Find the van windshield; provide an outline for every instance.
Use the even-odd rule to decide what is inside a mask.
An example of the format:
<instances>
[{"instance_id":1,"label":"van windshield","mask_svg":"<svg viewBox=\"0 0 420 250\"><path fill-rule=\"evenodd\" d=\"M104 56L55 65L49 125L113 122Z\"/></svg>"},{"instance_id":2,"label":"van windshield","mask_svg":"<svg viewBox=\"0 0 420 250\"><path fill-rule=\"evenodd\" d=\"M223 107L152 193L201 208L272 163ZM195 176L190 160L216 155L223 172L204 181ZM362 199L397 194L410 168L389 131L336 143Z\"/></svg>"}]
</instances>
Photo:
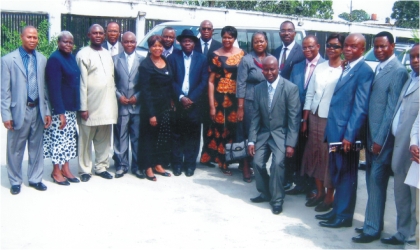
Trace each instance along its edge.
<instances>
[{"instance_id":1,"label":"van windshield","mask_svg":"<svg viewBox=\"0 0 420 250\"><path fill-rule=\"evenodd\" d=\"M160 35L162 34L162 30L167 26L161 25L157 25L149 32L147 34L137 46L137 47L141 49L148 50L149 48L147 42L147 40L150 36L155 35ZM199 32L199 26L192 26L194 25L186 26L181 26L177 25L173 27L176 33L176 36L180 35L184 29L190 29L196 36ZM174 45L176 48L180 49L180 47L179 43L175 40Z\"/></svg>"}]
</instances>

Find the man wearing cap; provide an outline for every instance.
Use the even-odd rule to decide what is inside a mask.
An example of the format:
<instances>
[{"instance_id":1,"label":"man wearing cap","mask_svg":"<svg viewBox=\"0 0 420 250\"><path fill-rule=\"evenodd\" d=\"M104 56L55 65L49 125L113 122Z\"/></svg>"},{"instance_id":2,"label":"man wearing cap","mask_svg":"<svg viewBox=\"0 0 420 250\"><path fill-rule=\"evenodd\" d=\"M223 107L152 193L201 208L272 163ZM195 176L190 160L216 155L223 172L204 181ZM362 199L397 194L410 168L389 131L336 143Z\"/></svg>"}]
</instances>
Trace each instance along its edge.
<instances>
[{"instance_id":1,"label":"man wearing cap","mask_svg":"<svg viewBox=\"0 0 420 250\"><path fill-rule=\"evenodd\" d=\"M202 54L193 52L194 46L198 41L198 39L191 30L186 29L175 39L180 43L182 50L173 52L168 58L168 62L172 70L174 76L173 81L173 87L176 110L172 133L173 137L172 160L171 165L175 176L179 176L183 167L188 178L193 175L196 167L196 160L199 152L201 128L200 109L198 102L202 98L206 88L209 75L208 70L207 58Z\"/></svg>"}]
</instances>

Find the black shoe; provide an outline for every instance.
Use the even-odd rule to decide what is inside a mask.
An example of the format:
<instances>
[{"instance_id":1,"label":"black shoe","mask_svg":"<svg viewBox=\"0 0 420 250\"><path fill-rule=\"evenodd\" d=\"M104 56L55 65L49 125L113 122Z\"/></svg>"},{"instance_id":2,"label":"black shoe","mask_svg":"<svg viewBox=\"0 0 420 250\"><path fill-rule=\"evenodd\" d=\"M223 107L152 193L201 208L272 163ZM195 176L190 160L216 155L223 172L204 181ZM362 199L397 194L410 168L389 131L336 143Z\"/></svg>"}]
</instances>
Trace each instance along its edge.
<instances>
[{"instance_id":1,"label":"black shoe","mask_svg":"<svg viewBox=\"0 0 420 250\"><path fill-rule=\"evenodd\" d=\"M124 170L118 170L117 172L116 170L115 177L116 178L120 178L124 176Z\"/></svg>"},{"instance_id":2,"label":"black shoe","mask_svg":"<svg viewBox=\"0 0 420 250\"><path fill-rule=\"evenodd\" d=\"M353 237L352 236L352 241L356 243L369 243L375 240L378 240L380 238L378 234L378 236L372 236L367 234L361 233L360 235Z\"/></svg>"},{"instance_id":3,"label":"black shoe","mask_svg":"<svg viewBox=\"0 0 420 250\"><path fill-rule=\"evenodd\" d=\"M291 188L292 186L292 182L287 182L287 183L283 185L284 190L287 190Z\"/></svg>"},{"instance_id":4,"label":"black shoe","mask_svg":"<svg viewBox=\"0 0 420 250\"><path fill-rule=\"evenodd\" d=\"M163 172L159 172L155 169L153 169L153 172L156 174L167 177L171 177L171 174L170 173L165 171Z\"/></svg>"},{"instance_id":5,"label":"black shoe","mask_svg":"<svg viewBox=\"0 0 420 250\"><path fill-rule=\"evenodd\" d=\"M88 182L90 180L91 176L92 175L86 174L81 174L80 176L80 180L83 182Z\"/></svg>"},{"instance_id":6,"label":"black shoe","mask_svg":"<svg viewBox=\"0 0 420 250\"><path fill-rule=\"evenodd\" d=\"M319 220L330 220L335 218L335 213L333 210L325 214L315 215L315 218Z\"/></svg>"},{"instance_id":7,"label":"black shoe","mask_svg":"<svg viewBox=\"0 0 420 250\"><path fill-rule=\"evenodd\" d=\"M272 213L276 215L281 213L282 211L282 206L280 205L278 206L272 206Z\"/></svg>"},{"instance_id":8,"label":"black shoe","mask_svg":"<svg viewBox=\"0 0 420 250\"><path fill-rule=\"evenodd\" d=\"M182 173L180 168L175 168L177 169L173 169L173 172L174 176L180 176Z\"/></svg>"},{"instance_id":9,"label":"black shoe","mask_svg":"<svg viewBox=\"0 0 420 250\"><path fill-rule=\"evenodd\" d=\"M355 229L356 233L360 233L359 234L363 233L363 226L361 227L356 227Z\"/></svg>"},{"instance_id":10,"label":"black shoe","mask_svg":"<svg viewBox=\"0 0 420 250\"><path fill-rule=\"evenodd\" d=\"M305 194L306 192L307 191L302 188L298 188L296 185L294 188L286 191L285 194L290 195L294 195Z\"/></svg>"},{"instance_id":11,"label":"black shoe","mask_svg":"<svg viewBox=\"0 0 420 250\"><path fill-rule=\"evenodd\" d=\"M137 178L144 179L145 177L145 175L143 171L139 170L137 170L134 174Z\"/></svg>"},{"instance_id":12,"label":"black shoe","mask_svg":"<svg viewBox=\"0 0 420 250\"><path fill-rule=\"evenodd\" d=\"M43 191L47 190L47 187L41 182L37 183L29 183L29 186L34 188L39 191Z\"/></svg>"},{"instance_id":13,"label":"black shoe","mask_svg":"<svg viewBox=\"0 0 420 250\"><path fill-rule=\"evenodd\" d=\"M194 174L194 170L189 168L188 168L185 173L186 176L189 177L193 176Z\"/></svg>"},{"instance_id":14,"label":"black shoe","mask_svg":"<svg viewBox=\"0 0 420 250\"><path fill-rule=\"evenodd\" d=\"M262 195L260 195L254 198L249 199L252 201L250 202L256 203L269 202L269 199L266 198Z\"/></svg>"},{"instance_id":15,"label":"black shoe","mask_svg":"<svg viewBox=\"0 0 420 250\"><path fill-rule=\"evenodd\" d=\"M316 212L325 212L331 209L332 207L332 202L331 204L327 204L324 202L322 202L316 206L315 209Z\"/></svg>"},{"instance_id":16,"label":"black shoe","mask_svg":"<svg viewBox=\"0 0 420 250\"><path fill-rule=\"evenodd\" d=\"M10 189L10 193L13 195L16 195L20 193L21 185L12 185Z\"/></svg>"},{"instance_id":17,"label":"black shoe","mask_svg":"<svg viewBox=\"0 0 420 250\"><path fill-rule=\"evenodd\" d=\"M100 173L95 173L95 175L99 176L105 179L112 179L113 177L109 172L105 171L104 171Z\"/></svg>"},{"instance_id":18,"label":"black shoe","mask_svg":"<svg viewBox=\"0 0 420 250\"><path fill-rule=\"evenodd\" d=\"M67 180L68 181L72 183L78 183L81 181L77 178L70 178L64 175L62 171L63 178L64 176Z\"/></svg>"},{"instance_id":19,"label":"black shoe","mask_svg":"<svg viewBox=\"0 0 420 250\"><path fill-rule=\"evenodd\" d=\"M310 199L305 203L305 206L310 207L314 207L321 203L322 201L323 203L324 197L325 196L321 196L318 198L315 197Z\"/></svg>"},{"instance_id":20,"label":"black shoe","mask_svg":"<svg viewBox=\"0 0 420 250\"><path fill-rule=\"evenodd\" d=\"M387 238L383 238L382 237L381 242L385 244L396 245L404 245L404 242L399 240L394 236Z\"/></svg>"},{"instance_id":21,"label":"black shoe","mask_svg":"<svg viewBox=\"0 0 420 250\"><path fill-rule=\"evenodd\" d=\"M337 218L335 219L331 219L327 221L323 221L319 222L319 225L323 227L336 228L347 227L351 227L352 225L352 219L341 219Z\"/></svg>"},{"instance_id":22,"label":"black shoe","mask_svg":"<svg viewBox=\"0 0 420 250\"><path fill-rule=\"evenodd\" d=\"M51 173L51 178L54 180L52 181L58 184L58 185L62 185L69 186L70 184L67 180L60 182L55 179Z\"/></svg>"}]
</instances>

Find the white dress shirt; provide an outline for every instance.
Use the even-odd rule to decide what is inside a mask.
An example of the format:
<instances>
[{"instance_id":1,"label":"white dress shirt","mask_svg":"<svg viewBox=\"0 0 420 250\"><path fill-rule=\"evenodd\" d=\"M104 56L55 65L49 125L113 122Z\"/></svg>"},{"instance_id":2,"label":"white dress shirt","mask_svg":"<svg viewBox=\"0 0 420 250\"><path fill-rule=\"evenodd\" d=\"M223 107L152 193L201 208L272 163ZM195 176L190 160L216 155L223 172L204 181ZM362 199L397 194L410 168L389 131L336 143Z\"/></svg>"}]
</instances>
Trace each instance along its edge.
<instances>
[{"instance_id":1,"label":"white dress shirt","mask_svg":"<svg viewBox=\"0 0 420 250\"><path fill-rule=\"evenodd\" d=\"M200 38L201 47L202 53L204 53L205 43L207 43ZM208 48L209 49L211 45L212 40L211 38L208 42L207 40Z\"/></svg>"},{"instance_id":2,"label":"white dress shirt","mask_svg":"<svg viewBox=\"0 0 420 250\"><path fill-rule=\"evenodd\" d=\"M349 65L349 70L347 71L343 71L343 77L348 74L349 71L359 62L363 59L363 56L362 56L356 60L351 62L347 65Z\"/></svg>"},{"instance_id":3,"label":"white dress shirt","mask_svg":"<svg viewBox=\"0 0 420 250\"><path fill-rule=\"evenodd\" d=\"M295 43L295 41L294 41L287 46L286 47L283 42L283 45L282 50L281 50L279 58L279 66L280 68L282 57L283 57L284 49L285 48L287 48L286 53L286 61L290 53L292 48L294 47Z\"/></svg>"},{"instance_id":4,"label":"white dress shirt","mask_svg":"<svg viewBox=\"0 0 420 250\"><path fill-rule=\"evenodd\" d=\"M118 47L119 47L118 44L118 40L114 45L110 44L107 40L107 43L108 49L111 55L112 56L116 55L120 53Z\"/></svg>"},{"instance_id":5,"label":"white dress shirt","mask_svg":"<svg viewBox=\"0 0 420 250\"><path fill-rule=\"evenodd\" d=\"M395 54L392 55L392 56L385 61L378 64L377 68L376 69L376 75L388 64L391 60L395 58Z\"/></svg>"},{"instance_id":6,"label":"white dress shirt","mask_svg":"<svg viewBox=\"0 0 420 250\"><path fill-rule=\"evenodd\" d=\"M126 58L128 70L128 72L131 72L131 69L133 64L134 58L134 53L136 52L134 52L130 54L126 54L128 53L124 52Z\"/></svg>"},{"instance_id":7,"label":"white dress shirt","mask_svg":"<svg viewBox=\"0 0 420 250\"><path fill-rule=\"evenodd\" d=\"M163 53L162 54L166 57L167 57L173 53L174 46L172 46L168 49L164 49Z\"/></svg>"},{"instance_id":8,"label":"white dress shirt","mask_svg":"<svg viewBox=\"0 0 420 250\"><path fill-rule=\"evenodd\" d=\"M185 72L184 79L182 87L182 92L184 93L179 96L179 100L180 102L183 97L188 95L190 83L189 85L189 76L190 70L191 60L193 53L192 51L188 57L183 51L184 64Z\"/></svg>"}]
</instances>

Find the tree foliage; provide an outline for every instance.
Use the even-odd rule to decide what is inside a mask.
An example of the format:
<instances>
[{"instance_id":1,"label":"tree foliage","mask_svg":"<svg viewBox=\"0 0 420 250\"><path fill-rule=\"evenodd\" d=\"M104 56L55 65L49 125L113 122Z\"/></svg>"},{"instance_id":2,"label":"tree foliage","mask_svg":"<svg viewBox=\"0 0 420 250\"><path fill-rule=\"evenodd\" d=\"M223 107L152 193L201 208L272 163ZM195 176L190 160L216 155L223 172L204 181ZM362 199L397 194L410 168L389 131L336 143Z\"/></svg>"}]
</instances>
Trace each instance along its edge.
<instances>
[{"instance_id":1,"label":"tree foliage","mask_svg":"<svg viewBox=\"0 0 420 250\"><path fill-rule=\"evenodd\" d=\"M48 36L48 32L50 25L47 18L39 23L37 28L38 32L38 42L37 51L39 52L48 58L57 48L57 38L53 36L50 42ZM15 30L11 30L2 23L1 30L3 34L5 34L6 39L3 42L3 44L0 48L1 57L9 53L18 48L21 44L20 33ZM19 26L23 27L26 26L26 23L22 21Z\"/></svg>"},{"instance_id":2,"label":"tree foliage","mask_svg":"<svg viewBox=\"0 0 420 250\"><path fill-rule=\"evenodd\" d=\"M362 10L354 10L351 12L351 16L349 13L345 12L342 13L337 16L349 22L361 22L365 21L370 20L370 16L369 15L366 11Z\"/></svg>"},{"instance_id":3,"label":"tree foliage","mask_svg":"<svg viewBox=\"0 0 420 250\"><path fill-rule=\"evenodd\" d=\"M299 16L319 18L326 19L332 19L333 13L332 4L332 0L312 1L287 0L285 1L168 1L177 4L182 4L196 6L211 7L231 9L242 10L255 11L259 11L269 13L278 14Z\"/></svg>"},{"instance_id":4,"label":"tree foliage","mask_svg":"<svg viewBox=\"0 0 420 250\"><path fill-rule=\"evenodd\" d=\"M393 13L391 14L391 18L396 19L395 26L403 28L411 28L418 29L419 27L419 1L396 1L393 6L392 11L393 9Z\"/></svg>"}]
</instances>

